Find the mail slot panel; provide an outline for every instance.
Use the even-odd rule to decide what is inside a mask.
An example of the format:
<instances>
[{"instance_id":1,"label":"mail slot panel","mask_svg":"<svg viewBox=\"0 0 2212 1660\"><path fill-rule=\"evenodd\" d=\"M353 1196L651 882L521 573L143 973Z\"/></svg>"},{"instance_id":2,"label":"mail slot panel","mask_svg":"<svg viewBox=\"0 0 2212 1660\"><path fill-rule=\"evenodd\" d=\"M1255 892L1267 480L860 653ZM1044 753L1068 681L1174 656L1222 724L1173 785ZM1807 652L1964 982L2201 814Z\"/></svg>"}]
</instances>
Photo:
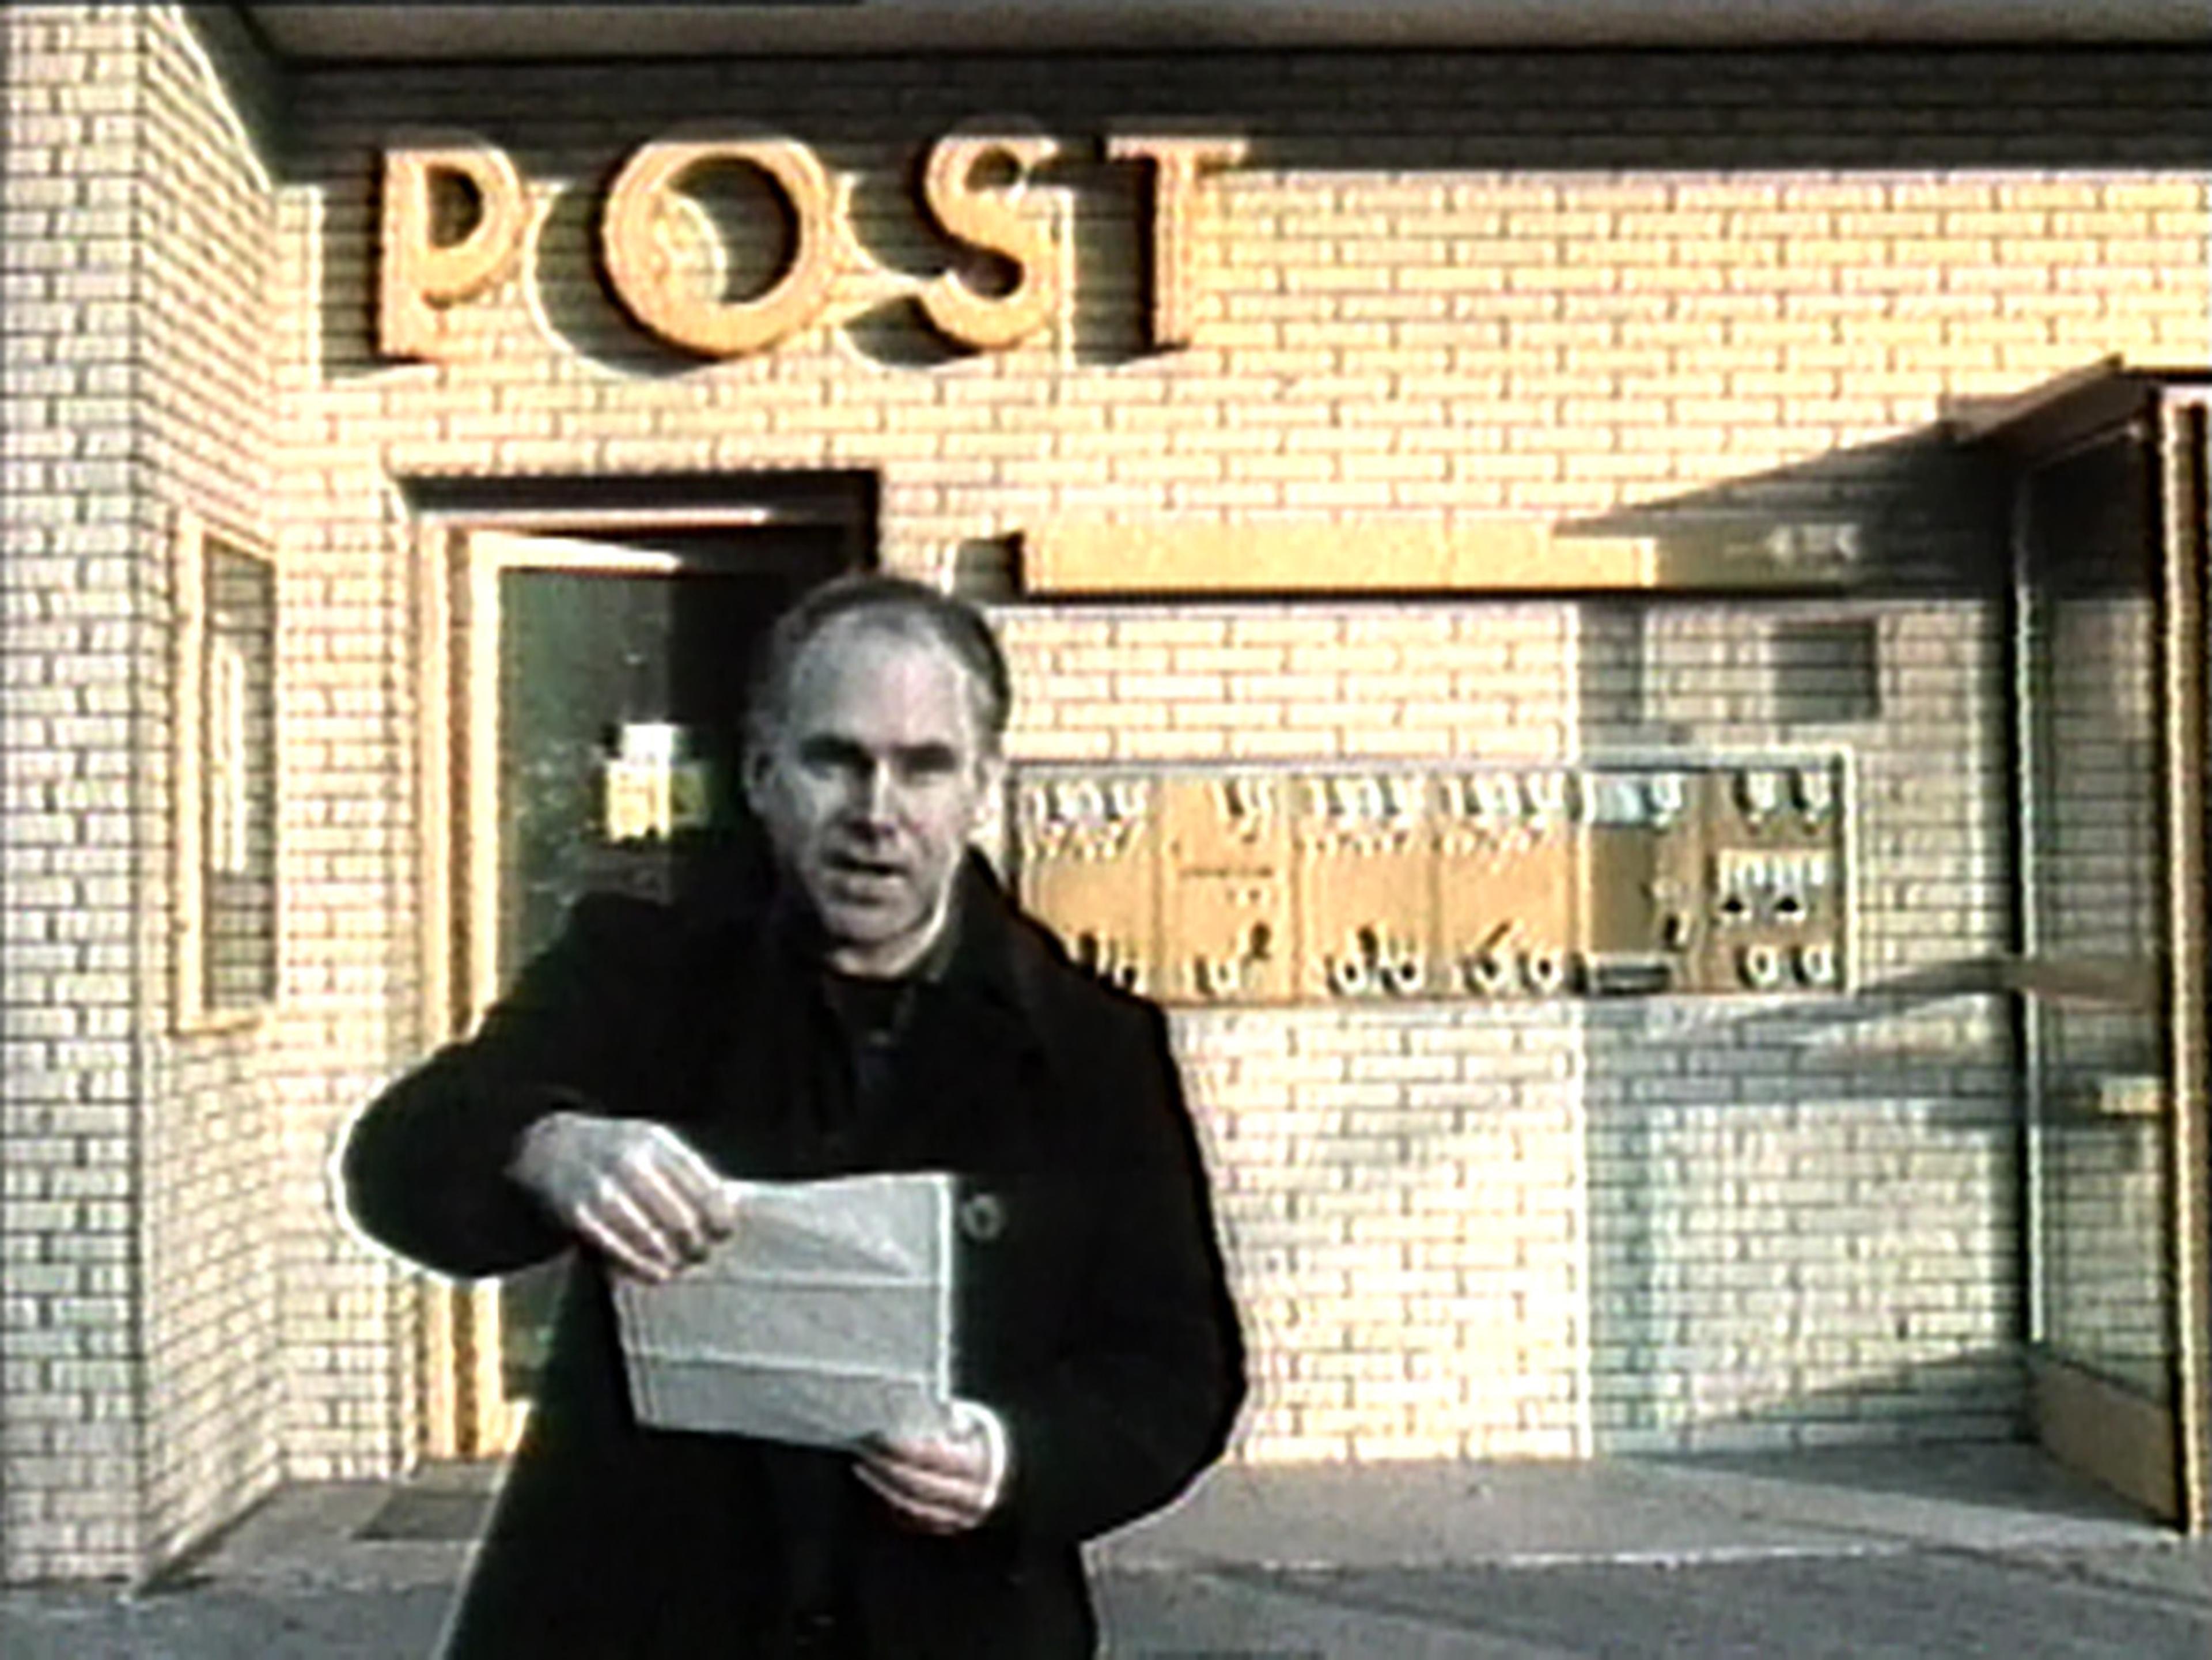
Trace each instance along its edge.
<instances>
[{"instance_id":1,"label":"mail slot panel","mask_svg":"<svg viewBox=\"0 0 2212 1660\"><path fill-rule=\"evenodd\" d=\"M1160 858L1158 806L1160 781L1146 776L1080 775L1024 780L1018 785L1017 810L1024 902L1036 915L1049 919L1079 963L1112 984L1148 994L1158 994Z\"/></svg>"},{"instance_id":2,"label":"mail slot panel","mask_svg":"<svg viewBox=\"0 0 2212 1660\"><path fill-rule=\"evenodd\" d=\"M1162 778L1162 955L1159 983L1163 996L1201 1003L1289 1001L1294 992L1291 954L1295 936L1291 873L1292 780L1279 773L1249 772L1209 775L1170 775Z\"/></svg>"},{"instance_id":3,"label":"mail slot panel","mask_svg":"<svg viewBox=\"0 0 2212 1660\"><path fill-rule=\"evenodd\" d=\"M1578 995L1835 993L1848 983L1848 771L1838 756L1746 764L1674 756L1582 765L1237 770L1032 769L1018 783L1017 876L1024 902L1057 928L1078 959L1108 980L1181 1004L1255 1004L1438 999L1527 1000Z\"/></svg>"},{"instance_id":4,"label":"mail slot panel","mask_svg":"<svg viewBox=\"0 0 2212 1660\"><path fill-rule=\"evenodd\" d=\"M1437 825L1433 839L1437 863L1438 930L1449 994L1484 999L1550 997L1567 992L1575 943L1577 857L1571 772L1556 768L1530 770L1486 769L1448 775L1439 781Z\"/></svg>"},{"instance_id":5,"label":"mail slot panel","mask_svg":"<svg viewBox=\"0 0 2212 1660\"><path fill-rule=\"evenodd\" d=\"M1704 781L1698 774L1671 767L1609 769L1584 774L1581 878L1577 930L1581 988L1599 994L1692 989L1698 985L1694 953L1702 914Z\"/></svg>"},{"instance_id":6,"label":"mail slot panel","mask_svg":"<svg viewBox=\"0 0 2212 1660\"><path fill-rule=\"evenodd\" d=\"M1296 780L1303 809L1294 824L1296 898L1299 925L1296 991L1301 1001L1435 995L1443 988L1435 980L1433 779L1404 773L1340 773Z\"/></svg>"},{"instance_id":7,"label":"mail slot panel","mask_svg":"<svg viewBox=\"0 0 2212 1660\"><path fill-rule=\"evenodd\" d=\"M1845 910L1844 784L1839 763L1717 769L1706 775L1706 890L1710 922L1699 955L1699 978L1713 990L1832 990L1843 983Z\"/></svg>"}]
</instances>

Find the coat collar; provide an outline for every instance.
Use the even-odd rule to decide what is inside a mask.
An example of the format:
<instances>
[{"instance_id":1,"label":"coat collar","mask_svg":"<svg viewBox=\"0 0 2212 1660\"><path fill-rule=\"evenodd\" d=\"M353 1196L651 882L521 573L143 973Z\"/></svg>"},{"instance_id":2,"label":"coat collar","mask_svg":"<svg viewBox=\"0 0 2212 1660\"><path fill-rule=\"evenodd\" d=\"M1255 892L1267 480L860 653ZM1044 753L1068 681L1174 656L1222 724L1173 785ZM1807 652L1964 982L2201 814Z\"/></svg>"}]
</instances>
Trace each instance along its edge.
<instances>
[{"instance_id":1,"label":"coat collar","mask_svg":"<svg viewBox=\"0 0 2212 1660\"><path fill-rule=\"evenodd\" d=\"M928 953L921 979L952 1000L1028 1026L1033 1024L1019 953L1035 950L1017 909L983 855L970 849L957 873L944 939ZM703 928L735 930L752 936L757 948L786 974L818 966L798 901L765 862L741 886L732 885L708 896L698 921Z\"/></svg>"}]
</instances>

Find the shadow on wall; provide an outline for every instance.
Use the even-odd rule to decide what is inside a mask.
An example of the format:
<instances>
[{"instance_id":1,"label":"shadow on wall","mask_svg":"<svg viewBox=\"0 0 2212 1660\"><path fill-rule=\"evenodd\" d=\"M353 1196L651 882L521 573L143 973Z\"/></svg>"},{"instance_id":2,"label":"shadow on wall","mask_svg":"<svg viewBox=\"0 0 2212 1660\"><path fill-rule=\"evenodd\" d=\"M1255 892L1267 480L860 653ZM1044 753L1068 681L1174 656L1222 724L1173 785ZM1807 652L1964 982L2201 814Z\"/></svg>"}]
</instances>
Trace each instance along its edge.
<instances>
[{"instance_id":1,"label":"shadow on wall","mask_svg":"<svg viewBox=\"0 0 2212 1660\"><path fill-rule=\"evenodd\" d=\"M1984 1444L2029 1439L2025 1357L2015 1346L2001 1345L1948 1353L1920 1361L1870 1369L1794 1367L1768 1375L1725 1380L1693 1394L1685 1405L1681 1426L1662 1435L1600 1437L1599 1452L1644 1456L1685 1455L1701 1462L1739 1456L1771 1472L1762 1456L1779 1450ZM1897 1494L1940 1496L1946 1487L1936 1465L1923 1472L1887 1461L1872 1461L1864 1470L1847 1468L1832 1485Z\"/></svg>"},{"instance_id":2,"label":"shadow on wall","mask_svg":"<svg viewBox=\"0 0 2212 1660\"><path fill-rule=\"evenodd\" d=\"M1869 443L1838 448L1792 465L1753 472L1699 489L1560 523L1560 535L1649 538L1656 546L1661 571L1722 574L1747 566L1802 572L1808 585L1877 597L1901 594L1993 597L2006 577L2002 480L1940 424Z\"/></svg>"},{"instance_id":3,"label":"shadow on wall","mask_svg":"<svg viewBox=\"0 0 2212 1660\"><path fill-rule=\"evenodd\" d=\"M1245 137L1253 171L1439 176L1607 174L1999 168L2193 167L2200 164L2204 53L2115 51L2079 52L1561 53L1329 52L1279 55L811 60L623 64L617 82L602 68L526 64L481 75L349 68L295 71L289 82L283 181L324 193L320 368L331 381L386 368L371 351L378 154L410 128L473 134L507 152L529 185L571 191L535 265L558 263L557 287L590 280L574 238L612 172L638 144L710 121L797 138L853 181L857 236L876 261L916 276L944 268L945 246L920 222L908 180L927 143L981 113L1007 112L1041 123L1063 147L1042 182L1074 187L1074 354L1085 364L1121 363L1140 350L1136 170L1100 160L1108 131L1172 129ZM663 355L600 293L544 311L563 342L623 373L651 375L709 366ZM860 330L860 351L903 367L917 343L879 318ZM763 221L738 214L739 252Z\"/></svg>"},{"instance_id":4,"label":"shadow on wall","mask_svg":"<svg viewBox=\"0 0 2212 1660\"><path fill-rule=\"evenodd\" d=\"M1583 754L1843 755L1851 779L1845 878L1852 967L1848 992L1591 1004L1585 1026L1582 1086L1587 1151L1592 1422L1597 1452L1767 1447L1842 1439L1991 1438L2016 1432L2025 1396L2012 1346L2019 1332L2018 1088L1998 959L2010 937L2000 511L1993 481L1937 428L1848 449L1566 526L1570 532L1652 538L1662 570L1716 570L1739 558L1801 562L1812 581L1796 592L1750 601L1680 595L1589 601L1582 611L1578 719Z\"/></svg>"}]
</instances>

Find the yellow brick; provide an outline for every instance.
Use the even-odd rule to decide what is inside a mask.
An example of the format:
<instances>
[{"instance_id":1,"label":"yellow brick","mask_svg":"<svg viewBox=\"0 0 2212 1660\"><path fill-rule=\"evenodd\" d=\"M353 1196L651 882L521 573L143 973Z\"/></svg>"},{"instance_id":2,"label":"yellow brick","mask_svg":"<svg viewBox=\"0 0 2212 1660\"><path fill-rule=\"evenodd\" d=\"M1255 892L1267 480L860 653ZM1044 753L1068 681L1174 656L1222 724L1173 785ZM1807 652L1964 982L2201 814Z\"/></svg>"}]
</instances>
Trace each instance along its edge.
<instances>
[{"instance_id":1,"label":"yellow brick","mask_svg":"<svg viewBox=\"0 0 2212 1660\"><path fill-rule=\"evenodd\" d=\"M1866 210L1881 208L1889 198L1883 185L1873 181L1817 179L1790 183L1774 194L1780 202L1793 210Z\"/></svg>"},{"instance_id":2,"label":"yellow brick","mask_svg":"<svg viewBox=\"0 0 2212 1660\"><path fill-rule=\"evenodd\" d=\"M1632 177L1587 182L1577 180L1563 195L1563 200L1579 210L1604 210L1617 219L1633 215L1664 213L1672 199L1672 183L1662 178L1645 179Z\"/></svg>"},{"instance_id":3,"label":"yellow brick","mask_svg":"<svg viewBox=\"0 0 2212 1660\"><path fill-rule=\"evenodd\" d=\"M1906 177L1894 179L1888 186L1888 198L1893 211L1918 213L1960 210L1995 204L1997 174L1978 178L1954 174L1936 178Z\"/></svg>"},{"instance_id":4,"label":"yellow brick","mask_svg":"<svg viewBox=\"0 0 2212 1660\"><path fill-rule=\"evenodd\" d=\"M1677 422L1730 429L1748 423L1770 423L1779 418L1779 405L1772 398L1737 397L1717 398L1692 398L1674 400L1672 417Z\"/></svg>"},{"instance_id":5,"label":"yellow brick","mask_svg":"<svg viewBox=\"0 0 2212 1660\"><path fill-rule=\"evenodd\" d=\"M1785 265L1795 267L1877 265L1886 263L1890 258L1888 246L1880 239L1864 236L1836 235L1825 237L1807 237L1786 240L1783 245L1783 259Z\"/></svg>"},{"instance_id":6,"label":"yellow brick","mask_svg":"<svg viewBox=\"0 0 2212 1660\"><path fill-rule=\"evenodd\" d=\"M1668 467L1641 450L1568 456L1565 460L1563 475L1565 481L1614 481L1639 480L1656 482L1670 477Z\"/></svg>"},{"instance_id":7,"label":"yellow brick","mask_svg":"<svg viewBox=\"0 0 2212 1660\"><path fill-rule=\"evenodd\" d=\"M1073 703L1059 710L1060 727L1066 730L1127 727L1164 730L1170 725L1170 712L1166 705L1116 702L1091 705Z\"/></svg>"},{"instance_id":8,"label":"yellow brick","mask_svg":"<svg viewBox=\"0 0 2212 1660\"><path fill-rule=\"evenodd\" d=\"M1114 733L1114 755L1118 759L1162 761L1216 758L1228 754L1227 735L1220 731L1131 729Z\"/></svg>"},{"instance_id":9,"label":"yellow brick","mask_svg":"<svg viewBox=\"0 0 2212 1660\"><path fill-rule=\"evenodd\" d=\"M1771 239L1787 246L1799 240L1832 238L1836 234L1835 214L1826 210L1790 209L1778 211L1741 212L1727 215L1724 225L1716 233L1698 232L1693 234L1717 234L1733 238Z\"/></svg>"},{"instance_id":10,"label":"yellow brick","mask_svg":"<svg viewBox=\"0 0 2212 1660\"><path fill-rule=\"evenodd\" d=\"M1231 728L1227 733L1227 754L1231 759L1275 760L1306 757L1329 758L1346 753L1343 735L1338 733L1255 728Z\"/></svg>"},{"instance_id":11,"label":"yellow brick","mask_svg":"<svg viewBox=\"0 0 2212 1660\"><path fill-rule=\"evenodd\" d=\"M2187 271L2195 276L2203 275L2205 248L2202 236L2193 237L2171 237L2116 238L2105 242L2101 255L2106 262L2142 267Z\"/></svg>"},{"instance_id":12,"label":"yellow brick","mask_svg":"<svg viewBox=\"0 0 2212 1660\"><path fill-rule=\"evenodd\" d=\"M2057 236L2081 238L2100 241L2110 237L2145 234L2148 231L2151 221L2148 212L2133 213L2112 209L2085 212L2057 212L2051 216L2051 232Z\"/></svg>"},{"instance_id":13,"label":"yellow brick","mask_svg":"<svg viewBox=\"0 0 2212 1660\"><path fill-rule=\"evenodd\" d=\"M1339 471L1346 481L1443 479L1446 473L1446 457L1441 454L1401 453L1354 453L1341 456Z\"/></svg>"},{"instance_id":14,"label":"yellow brick","mask_svg":"<svg viewBox=\"0 0 2212 1660\"><path fill-rule=\"evenodd\" d=\"M2094 290L2109 295L2114 291L2129 291L2131 303L2133 292L2157 288L2163 274L2155 268L2123 264L2106 264L2089 267L2063 266L2054 269L2051 276L2054 288L2063 290Z\"/></svg>"},{"instance_id":15,"label":"yellow brick","mask_svg":"<svg viewBox=\"0 0 2212 1660\"><path fill-rule=\"evenodd\" d=\"M1781 204L1784 195L1778 185L1746 179L1724 179L1717 180L1681 180L1674 184L1672 198L1677 207L1687 210L1770 210Z\"/></svg>"},{"instance_id":16,"label":"yellow brick","mask_svg":"<svg viewBox=\"0 0 2212 1660\"><path fill-rule=\"evenodd\" d=\"M1994 197L2000 210L2030 210L2044 211L2057 209L2083 209L2095 206L2100 198L2097 184L2088 180L2032 179L2025 181L1998 181Z\"/></svg>"},{"instance_id":17,"label":"yellow brick","mask_svg":"<svg viewBox=\"0 0 2212 1660\"><path fill-rule=\"evenodd\" d=\"M1649 265L1621 265L1620 286L1624 292L1670 292L1685 288L1723 288L1728 282L1728 273L1721 266L1698 261L1669 261Z\"/></svg>"},{"instance_id":18,"label":"yellow brick","mask_svg":"<svg viewBox=\"0 0 2212 1660\"><path fill-rule=\"evenodd\" d=\"M1902 237L1893 245L1891 256L1895 262L1915 264L1935 269L1955 265L1986 265L1996 258L1995 244L1986 238Z\"/></svg>"},{"instance_id":19,"label":"yellow brick","mask_svg":"<svg viewBox=\"0 0 2212 1660\"><path fill-rule=\"evenodd\" d=\"M1693 455L1716 452L1725 441L1725 429L1720 427L1688 425L1676 419L1662 424L1630 428L1622 431L1620 441L1624 453L1642 456L1657 453L1686 452Z\"/></svg>"},{"instance_id":20,"label":"yellow brick","mask_svg":"<svg viewBox=\"0 0 2212 1660\"><path fill-rule=\"evenodd\" d=\"M1845 291L1869 292L1896 292L1934 289L1941 286L1943 274L1940 267L1897 265L1883 267L1869 266L1848 267L1838 271L1838 280Z\"/></svg>"},{"instance_id":21,"label":"yellow brick","mask_svg":"<svg viewBox=\"0 0 2212 1660\"><path fill-rule=\"evenodd\" d=\"M2118 180L2103 185L2100 198L2106 206L2124 210L2153 211L2165 210L2203 209L2206 202L2206 186L2201 180L2185 177L2161 179Z\"/></svg>"},{"instance_id":22,"label":"yellow brick","mask_svg":"<svg viewBox=\"0 0 2212 1660\"><path fill-rule=\"evenodd\" d=\"M1940 216L1941 234L1947 236L2002 239L2031 239L2044 235L2047 229L2047 216L2042 212L2015 207L1946 211Z\"/></svg>"}]
</instances>

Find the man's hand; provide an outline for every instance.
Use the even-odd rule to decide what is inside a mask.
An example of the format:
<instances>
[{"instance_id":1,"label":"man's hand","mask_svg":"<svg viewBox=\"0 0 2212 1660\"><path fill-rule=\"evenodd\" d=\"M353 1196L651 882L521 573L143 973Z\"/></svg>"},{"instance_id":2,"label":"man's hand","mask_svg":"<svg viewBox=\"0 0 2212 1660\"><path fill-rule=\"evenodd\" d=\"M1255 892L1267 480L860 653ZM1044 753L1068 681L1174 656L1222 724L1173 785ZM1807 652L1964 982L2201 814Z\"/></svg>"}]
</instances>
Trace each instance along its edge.
<instances>
[{"instance_id":1,"label":"man's hand","mask_svg":"<svg viewBox=\"0 0 2212 1660\"><path fill-rule=\"evenodd\" d=\"M666 1125L560 1110L539 1120L521 1136L507 1171L511 1177L534 1195L556 1219L626 1273L651 1282L660 1282L701 1260L737 1226L738 1213L721 1179L702 1156Z\"/></svg>"},{"instance_id":2,"label":"man's hand","mask_svg":"<svg viewBox=\"0 0 2212 1660\"><path fill-rule=\"evenodd\" d=\"M953 1403L959 1426L951 1436L872 1437L861 1444L856 1475L904 1520L922 1531L949 1535L979 1525L998 1502L1006 1484L1009 1464L1004 1426L988 1409L965 1400Z\"/></svg>"}]
</instances>

